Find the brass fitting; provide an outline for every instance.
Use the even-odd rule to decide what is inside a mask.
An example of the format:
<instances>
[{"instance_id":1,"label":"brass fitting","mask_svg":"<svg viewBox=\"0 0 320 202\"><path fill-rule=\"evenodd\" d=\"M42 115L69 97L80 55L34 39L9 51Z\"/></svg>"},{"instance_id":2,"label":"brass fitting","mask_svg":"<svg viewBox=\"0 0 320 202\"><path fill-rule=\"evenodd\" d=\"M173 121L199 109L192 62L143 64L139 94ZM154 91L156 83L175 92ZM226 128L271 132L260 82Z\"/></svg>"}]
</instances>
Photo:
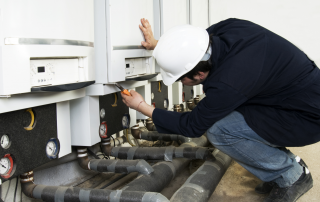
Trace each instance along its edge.
<instances>
[{"instance_id":1,"label":"brass fitting","mask_svg":"<svg viewBox=\"0 0 320 202\"><path fill-rule=\"evenodd\" d=\"M195 104L194 104L192 99L191 99L187 101L187 105L188 109L193 110L195 108Z\"/></svg>"},{"instance_id":2,"label":"brass fitting","mask_svg":"<svg viewBox=\"0 0 320 202\"><path fill-rule=\"evenodd\" d=\"M197 105L198 105L198 104L200 100L199 94L198 96L194 98L194 104Z\"/></svg>"},{"instance_id":3,"label":"brass fitting","mask_svg":"<svg viewBox=\"0 0 320 202\"><path fill-rule=\"evenodd\" d=\"M139 125L135 125L131 127L131 135L136 139L141 139L141 132L139 128Z\"/></svg>"},{"instance_id":4,"label":"brass fitting","mask_svg":"<svg viewBox=\"0 0 320 202\"><path fill-rule=\"evenodd\" d=\"M174 107L174 111L177 112L181 112L181 109L179 104L175 104Z\"/></svg>"}]
</instances>

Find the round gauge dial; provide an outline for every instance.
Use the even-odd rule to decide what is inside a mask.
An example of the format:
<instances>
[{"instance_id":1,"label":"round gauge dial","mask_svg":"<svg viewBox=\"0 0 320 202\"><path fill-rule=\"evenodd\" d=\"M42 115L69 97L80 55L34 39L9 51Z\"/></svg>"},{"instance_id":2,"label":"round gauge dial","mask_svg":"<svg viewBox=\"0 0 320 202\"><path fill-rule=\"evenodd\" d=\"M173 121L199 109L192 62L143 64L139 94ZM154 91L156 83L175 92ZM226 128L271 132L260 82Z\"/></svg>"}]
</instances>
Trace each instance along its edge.
<instances>
[{"instance_id":1,"label":"round gauge dial","mask_svg":"<svg viewBox=\"0 0 320 202\"><path fill-rule=\"evenodd\" d=\"M6 179L11 177L13 173L14 169L15 171L14 166L15 168L13 157L9 154L7 154L3 156L0 161L0 174L2 178L6 178Z\"/></svg>"},{"instance_id":2,"label":"round gauge dial","mask_svg":"<svg viewBox=\"0 0 320 202\"><path fill-rule=\"evenodd\" d=\"M128 129L130 126L130 115L128 114L124 114L124 116L122 118L122 125L124 129Z\"/></svg>"},{"instance_id":3,"label":"round gauge dial","mask_svg":"<svg viewBox=\"0 0 320 202\"><path fill-rule=\"evenodd\" d=\"M52 138L47 142L46 149L46 154L48 158L53 159L57 158L59 151L59 143L57 139L56 138Z\"/></svg>"},{"instance_id":4,"label":"round gauge dial","mask_svg":"<svg viewBox=\"0 0 320 202\"><path fill-rule=\"evenodd\" d=\"M10 139L8 135L4 134L5 135L2 135L0 142L1 140L1 147L5 149L6 149L10 147L11 143Z\"/></svg>"},{"instance_id":5,"label":"round gauge dial","mask_svg":"<svg viewBox=\"0 0 320 202\"><path fill-rule=\"evenodd\" d=\"M103 118L105 117L105 109L103 107L100 111L100 117Z\"/></svg>"},{"instance_id":6,"label":"round gauge dial","mask_svg":"<svg viewBox=\"0 0 320 202\"><path fill-rule=\"evenodd\" d=\"M108 137L107 134L107 126L106 122L102 122L99 127L99 134L101 138L107 138Z\"/></svg>"},{"instance_id":7,"label":"round gauge dial","mask_svg":"<svg viewBox=\"0 0 320 202\"><path fill-rule=\"evenodd\" d=\"M168 109L169 103L168 99L165 99L164 102L164 108L167 109Z\"/></svg>"},{"instance_id":8,"label":"round gauge dial","mask_svg":"<svg viewBox=\"0 0 320 202\"><path fill-rule=\"evenodd\" d=\"M9 171L11 167L11 163L9 158L5 157L3 158L1 158L0 163L0 174L2 175L6 175Z\"/></svg>"}]
</instances>

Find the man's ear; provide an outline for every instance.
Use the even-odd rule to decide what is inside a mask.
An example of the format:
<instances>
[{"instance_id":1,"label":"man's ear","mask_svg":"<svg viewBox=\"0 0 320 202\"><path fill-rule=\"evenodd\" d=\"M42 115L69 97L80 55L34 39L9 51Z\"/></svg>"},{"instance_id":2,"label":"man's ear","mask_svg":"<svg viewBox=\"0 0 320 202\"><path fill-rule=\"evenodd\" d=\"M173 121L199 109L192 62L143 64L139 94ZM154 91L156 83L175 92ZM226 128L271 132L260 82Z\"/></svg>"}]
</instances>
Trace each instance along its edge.
<instances>
[{"instance_id":1,"label":"man's ear","mask_svg":"<svg viewBox=\"0 0 320 202\"><path fill-rule=\"evenodd\" d=\"M204 79L205 77L205 73L201 71L198 71L197 74L197 76L198 74L200 79Z\"/></svg>"}]
</instances>

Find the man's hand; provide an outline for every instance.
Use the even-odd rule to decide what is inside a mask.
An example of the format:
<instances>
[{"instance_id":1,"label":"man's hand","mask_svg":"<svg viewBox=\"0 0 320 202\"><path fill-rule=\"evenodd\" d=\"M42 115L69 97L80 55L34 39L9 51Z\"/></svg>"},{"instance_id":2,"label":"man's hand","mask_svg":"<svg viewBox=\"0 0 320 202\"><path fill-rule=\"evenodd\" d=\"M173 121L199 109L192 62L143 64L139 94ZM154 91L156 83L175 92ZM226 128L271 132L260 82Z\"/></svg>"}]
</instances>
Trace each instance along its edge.
<instances>
[{"instance_id":1,"label":"man's hand","mask_svg":"<svg viewBox=\"0 0 320 202\"><path fill-rule=\"evenodd\" d=\"M146 41L142 41L141 44L143 46L148 50L153 50L156 46L158 41L156 40L155 39L152 31L151 26L147 19L142 18L141 20L141 24L143 25L139 25L139 27L143 33L145 40Z\"/></svg>"},{"instance_id":2,"label":"man's hand","mask_svg":"<svg viewBox=\"0 0 320 202\"><path fill-rule=\"evenodd\" d=\"M122 99L123 97L122 101L129 107L133 109L137 110L138 107L141 101L145 102L144 101L144 99L140 94L133 90L130 91L131 95L132 96L128 96L121 93Z\"/></svg>"},{"instance_id":3,"label":"man's hand","mask_svg":"<svg viewBox=\"0 0 320 202\"><path fill-rule=\"evenodd\" d=\"M123 97L122 101L129 107L136 110L149 117L152 117L152 115L154 108L153 106L148 105L140 94L133 90L130 91L131 95L132 96L128 96L126 95L121 93L122 99Z\"/></svg>"}]
</instances>

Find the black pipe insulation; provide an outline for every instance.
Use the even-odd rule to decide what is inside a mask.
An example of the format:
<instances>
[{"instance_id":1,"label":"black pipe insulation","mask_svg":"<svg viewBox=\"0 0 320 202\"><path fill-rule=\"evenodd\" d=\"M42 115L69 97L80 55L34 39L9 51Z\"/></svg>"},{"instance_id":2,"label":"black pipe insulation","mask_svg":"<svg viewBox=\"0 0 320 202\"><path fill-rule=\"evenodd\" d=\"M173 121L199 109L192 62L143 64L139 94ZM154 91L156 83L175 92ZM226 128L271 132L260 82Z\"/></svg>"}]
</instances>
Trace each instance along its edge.
<instances>
[{"instance_id":1,"label":"black pipe insulation","mask_svg":"<svg viewBox=\"0 0 320 202\"><path fill-rule=\"evenodd\" d=\"M171 146L167 147L113 147L110 155L116 157L120 159L136 159L155 160L159 160L172 161L173 158L182 158L193 159L210 160L214 160L214 156L211 154L212 150L208 148L202 147L174 147Z\"/></svg>"},{"instance_id":2,"label":"black pipe insulation","mask_svg":"<svg viewBox=\"0 0 320 202\"><path fill-rule=\"evenodd\" d=\"M173 159L172 162L160 162L152 166L154 170L154 172L149 175L146 175L140 176L131 182L126 185L122 190L131 191L144 191L159 192L169 184L170 182L181 169L185 167L189 164L190 160L185 158L179 158L177 159ZM198 146L205 146L208 142L206 137L204 136L199 137L201 138L196 138L192 139L196 142L186 143L185 143L179 146L181 147Z\"/></svg>"},{"instance_id":3,"label":"black pipe insulation","mask_svg":"<svg viewBox=\"0 0 320 202\"><path fill-rule=\"evenodd\" d=\"M125 173L138 172L145 175L148 175L153 172L153 168L144 160L120 160L100 159L91 159L89 163L89 169L101 172L106 172Z\"/></svg>"},{"instance_id":4,"label":"black pipe insulation","mask_svg":"<svg viewBox=\"0 0 320 202\"><path fill-rule=\"evenodd\" d=\"M159 133L155 131L141 131L140 138L141 139L151 141L163 140L164 141L175 141L183 143L192 141L189 138L181 135L173 134L167 134Z\"/></svg>"},{"instance_id":5,"label":"black pipe insulation","mask_svg":"<svg viewBox=\"0 0 320 202\"><path fill-rule=\"evenodd\" d=\"M169 202L169 200L160 193L146 192L140 192L116 190L98 189L85 189L77 187L50 186L34 184L30 179L21 179L21 187L24 194L30 197L38 199L42 199L43 201L50 202L64 201L73 202L85 201L88 202L150 202ZM24 178L25 176L20 175Z\"/></svg>"},{"instance_id":6,"label":"black pipe insulation","mask_svg":"<svg viewBox=\"0 0 320 202\"><path fill-rule=\"evenodd\" d=\"M87 152L87 148L83 147L79 147L77 148L78 154L78 161L80 166L84 169L89 170L93 170L101 172L106 172L125 173L138 172L142 174L146 174L147 175L153 172L153 168L144 160L121 160L99 159L89 159L88 156Z\"/></svg>"},{"instance_id":7,"label":"black pipe insulation","mask_svg":"<svg viewBox=\"0 0 320 202\"><path fill-rule=\"evenodd\" d=\"M230 157L218 150L213 151L216 160L212 161L206 161L202 166L198 168L198 170L191 175L186 181L174 194L170 200L170 202L184 202L189 201L206 202L210 197L214 191L224 174L230 165L232 160Z\"/></svg>"}]
</instances>

